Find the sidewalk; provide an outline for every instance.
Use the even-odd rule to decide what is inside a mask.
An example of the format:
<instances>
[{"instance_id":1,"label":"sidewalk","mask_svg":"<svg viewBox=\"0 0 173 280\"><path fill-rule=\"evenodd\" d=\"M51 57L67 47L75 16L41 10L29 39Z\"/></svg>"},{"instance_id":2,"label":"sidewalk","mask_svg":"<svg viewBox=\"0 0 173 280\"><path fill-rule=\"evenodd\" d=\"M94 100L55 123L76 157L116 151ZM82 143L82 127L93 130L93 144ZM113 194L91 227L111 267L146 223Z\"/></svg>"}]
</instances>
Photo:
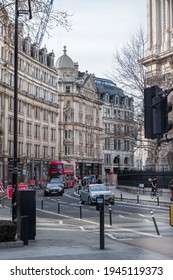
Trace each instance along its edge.
<instances>
[{"instance_id":1,"label":"sidewalk","mask_svg":"<svg viewBox=\"0 0 173 280\"><path fill-rule=\"evenodd\" d=\"M100 250L100 241L99 228L97 232L91 231L85 231L82 226L85 222L84 220L76 219L74 217L74 225L81 223L81 227L62 228L59 223L59 219L55 220L44 218L37 218L36 231L36 239L29 241L29 244L24 246L21 241L17 243L17 248L14 247L14 243L10 244L8 248L3 246L4 243L0 243L0 260L17 260L22 259L39 260L43 259L54 260L117 260L156 260L173 259L173 249L172 245L173 241L173 236L163 237L158 236L129 240L119 241L115 239L112 239L105 233L105 244L104 249ZM121 193L124 200L128 198L136 200L136 194L125 193L112 187L112 191L115 193L116 201L120 199ZM11 219L10 209L4 205L3 207L0 207L0 219ZM148 196L140 194L140 200L152 201L152 199ZM170 205L169 198L162 197L161 200L168 205Z\"/></svg>"},{"instance_id":2,"label":"sidewalk","mask_svg":"<svg viewBox=\"0 0 173 280\"><path fill-rule=\"evenodd\" d=\"M115 198L116 200L125 201L129 200L136 201L136 203L145 203L150 202L155 203L155 205L161 204L168 205L173 205L173 202L171 201L169 196L161 196L158 192L158 196L157 196L153 198L149 195L151 194L143 194L143 191L141 190L138 192L134 193L122 191L118 187L118 189L114 186L108 186L115 194Z\"/></svg>"}]
</instances>

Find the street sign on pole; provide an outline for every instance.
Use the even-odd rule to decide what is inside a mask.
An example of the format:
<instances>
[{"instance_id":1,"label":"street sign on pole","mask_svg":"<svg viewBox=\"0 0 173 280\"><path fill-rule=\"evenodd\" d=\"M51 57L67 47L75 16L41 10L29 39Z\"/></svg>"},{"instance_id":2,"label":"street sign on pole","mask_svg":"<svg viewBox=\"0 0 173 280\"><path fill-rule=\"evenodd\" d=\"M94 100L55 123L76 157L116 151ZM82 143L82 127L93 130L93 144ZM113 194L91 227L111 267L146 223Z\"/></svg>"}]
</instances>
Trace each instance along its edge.
<instances>
[{"instance_id":1,"label":"street sign on pole","mask_svg":"<svg viewBox=\"0 0 173 280\"><path fill-rule=\"evenodd\" d=\"M12 199L12 185L8 185L7 188L7 195L8 199ZM27 190L28 188L28 186L26 184L22 183L21 182L18 186L18 190Z\"/></svg>"}]
</instances>

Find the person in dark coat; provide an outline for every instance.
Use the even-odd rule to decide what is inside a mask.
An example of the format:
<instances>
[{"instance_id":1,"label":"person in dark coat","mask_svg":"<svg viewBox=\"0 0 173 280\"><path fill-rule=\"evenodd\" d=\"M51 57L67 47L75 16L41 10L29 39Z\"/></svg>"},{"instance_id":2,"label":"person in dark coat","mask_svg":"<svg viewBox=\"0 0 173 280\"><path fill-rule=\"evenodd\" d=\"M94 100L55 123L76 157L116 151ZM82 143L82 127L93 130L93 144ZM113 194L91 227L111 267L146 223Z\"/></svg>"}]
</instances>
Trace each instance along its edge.
<instances>
[{"instance_id":1,"label":"person in dark coat","mask_svg":"<svg viewBox=\"0 0 173 280\"><path fill-rule=\"evenodd\" d=\"M156 197L157 187L157 179L155 178L153 178L150 183L151 183L151 194L152 198Z\"/></svg>"}]
</instances>

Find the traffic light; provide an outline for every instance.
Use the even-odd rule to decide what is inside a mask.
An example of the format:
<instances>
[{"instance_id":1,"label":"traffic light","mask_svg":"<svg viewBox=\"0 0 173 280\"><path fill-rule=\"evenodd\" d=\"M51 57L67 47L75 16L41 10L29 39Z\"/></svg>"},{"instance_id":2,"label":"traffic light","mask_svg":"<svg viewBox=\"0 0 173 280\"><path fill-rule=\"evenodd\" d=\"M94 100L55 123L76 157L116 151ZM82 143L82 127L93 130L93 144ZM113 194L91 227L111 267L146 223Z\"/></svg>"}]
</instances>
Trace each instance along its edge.
<instances>
[{"instance_id":1,"label":"traffic light","mask_svg":"<svg viewBox=\"0 0 173 280\"><path fill-rule=\"evenodd\" d=\"M172 105L167 99L167 95L164 95L164 91L162 94L162 89L157 86L152 86L154 87L146 88L144 91L144 120L145 134L145 138L152 139L154 139L158 137L156 136L161 136L165 133L172 129L172 124L169 120L168 115L169 113L172 109Z\"/></svg>"},{"instance_id":2,"label":"traffic light","mask_svg":"<svg viewBox=\"0 0 173 280\"><path fill-rule=\"evenodd\" d=\"M156 94L156 88L154 85L153 87L149 87L144 89L144 122L145 134L145 138L152 139L157 138L154 136L153 129L153 111L152 102L153 98Z\"/></svg>"}]
</instances>

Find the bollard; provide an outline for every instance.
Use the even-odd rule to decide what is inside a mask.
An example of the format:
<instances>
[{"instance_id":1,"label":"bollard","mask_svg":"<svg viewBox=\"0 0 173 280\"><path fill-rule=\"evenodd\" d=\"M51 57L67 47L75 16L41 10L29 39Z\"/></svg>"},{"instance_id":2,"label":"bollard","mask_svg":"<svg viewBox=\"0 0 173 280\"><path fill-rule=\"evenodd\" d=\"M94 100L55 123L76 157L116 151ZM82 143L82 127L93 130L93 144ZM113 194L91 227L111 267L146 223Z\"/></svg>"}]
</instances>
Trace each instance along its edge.
<instances>
[{"instance_id":1,"label":"bollard","mask_svg":"<svg viewBox=\"0 0 173 280\"><path fill-rule=\"evenodd\" d=\"M158 235L160 235L159 230L157 226L156 220L155 219L154 214L152 210L150 210L150 213L152 217L154 224L157 234Z\"/></svg>"},{"instance_id":2,"label":"bollard","mask_svg":"<svg viewBox=\"0 0 173 280\"><path fill-rule=\"evenodd\" d=\"M58 214L60 214L60 199L58 197Z\"/></svg>"},{"instance_id":3,"label":"bollard","mask_svg":"<svg viewBox=\"0 0 173 280\"><path fill-rule=\"evenodd\" d=\"M159 206L159 193L157 191L157 206Z\"/></svg>"},{"instance_id":4,"label":"bollard","mask_svg":"<svg viewBox=\"0 0 173 280\"><path fill-rule=\"evenodd\" d=\"M43 211L43 197L41 197L41 208Z\"/></svg>"},{"instance_id":5,"label":"bollard","mask_svg":"<svg viewBox=\"0 0 173 280\"><path fill-rule=\"evenodd\" d=\"M80 219L82 219L82 205L81 201L79 201L79 205L80 213Z\"/></svg>"},{"instance_id":6,"label":"bollard","mask_svg":"<svg viewBox=\"0 0 173 280\"><path fill-rule=\"evenodd\" d=\"M122 194L121 192L121 203L123 199Z\"/></svg>"},{"instance_id":7,"label":"bollard","mask_svg":"<svg viewBox=\"0 0 173 280\"><path fill-rule=\"evenodd\" d=\"M137 192L137 202L139 205L139 192Z\"/></svg>"},{"instance_id":8,"label":"bollard","mask_svg":"<svg viewBox=\"0 0 173 280\"><path fill-rule=\"evenodd\" d=\"M110 226L112 226L112 213L111 204L109 204L109 216L110 222Z\"/></svg>"}]
</instances>

